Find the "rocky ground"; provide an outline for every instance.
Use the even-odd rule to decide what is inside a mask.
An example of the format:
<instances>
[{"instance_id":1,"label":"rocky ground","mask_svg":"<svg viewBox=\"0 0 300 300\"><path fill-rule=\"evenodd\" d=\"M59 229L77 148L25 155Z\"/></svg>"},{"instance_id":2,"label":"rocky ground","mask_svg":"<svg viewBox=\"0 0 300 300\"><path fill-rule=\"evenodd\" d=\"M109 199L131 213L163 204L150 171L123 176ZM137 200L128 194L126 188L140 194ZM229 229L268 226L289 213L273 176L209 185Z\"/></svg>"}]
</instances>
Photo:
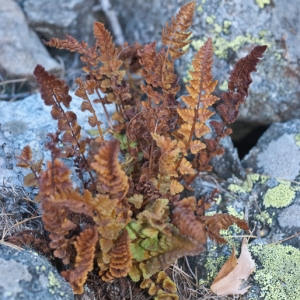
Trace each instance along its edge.
<instances>
[{"instance_id":1,"label":"rocky ground","mask_svg":"<svg viewBox=\"0 0 300 300\"><path fill-rule=\"evenodd\" d=\"M231 1L219 0L197 0L197 8L193 28L193 41L189 54L176 66L179 74L186 79L186 71L190 66L191 57L207 37L212 37L215 52L213 73L220 83L216 93L220 95L226 85L229 72L236 61L247 53L256 44L268 44L268 50L253 79L247 103L242 107L238 122L234 125L233 142L241 147L252 148L245 157L239 156L230 137L221 142L226 149L225 156L213 159L214 173L204 174L194 184L195 194L199 197L217 188L221 191L218 203L207 213L226 212L245 219L250 226L252 234L247 236L250 252L256 263L256 270L250 277L251 288L244 296L222 297L218 299L300 299L300 293L300 236L300 87L300 23L299 19L300 5L297 0L288 1L272 0ZM48 241L41 237L42 228L38 203L33 200L38 190L23 188L23 178L28 173L16 166L16 159L25 145L30 145L36 158L50 159L44 148L48 133L55 131L55 123L49 115L50 108L43 105L31 73L38 62L73 86L73 81L81 72L78 56L45 48L41 40L55 37L64 38L64 34L71 34L79 40L93 42L92 25L94 21L103 21L114 34L117 43L130 42L148 43L154 40L160 41L161 28L185 1L155 1L83 0L62 1L0 0L0 125L0 299L74 299L70 287L58 273L60 266L49 253ZM174 279L177 283L182 299L217 299L208 288L230 253L233 244L240 250L242 234L236 226L224 233L230 244L223 247L208 241L206 252L199 256L181 260L173 268ZM139 288L126 280L109 285L98 282L91 276L82 299L147 299ZM35 230L35 239L40 244L31 245L41 250L38 254L29 248L12 248L14 240L9 241L9 237L22 230ZM80 111L78 98L72 94L74 105L72 109L77 115L86 136L93 134L86 121L86 115ZM105 122L104 111L98 110L99 118ZM249 143L257 130L261 136L258 142L256 132L254 142ZM193 282L200 284L195 290Z\"/></svg>"}]
</instances>

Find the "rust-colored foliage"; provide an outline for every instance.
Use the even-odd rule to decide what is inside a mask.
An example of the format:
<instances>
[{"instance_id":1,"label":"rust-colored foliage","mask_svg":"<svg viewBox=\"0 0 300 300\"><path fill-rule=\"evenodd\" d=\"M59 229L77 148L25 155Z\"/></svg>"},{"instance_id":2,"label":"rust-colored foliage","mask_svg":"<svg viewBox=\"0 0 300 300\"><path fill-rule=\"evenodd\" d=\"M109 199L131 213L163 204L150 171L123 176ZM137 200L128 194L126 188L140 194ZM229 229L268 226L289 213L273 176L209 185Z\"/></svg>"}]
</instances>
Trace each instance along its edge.
<instances>
[{"instance_id":1,"label":"rust-colored foliage","mask_svg":"<svg viewBox=\"0 0 300 300\"><path fill-rule=\"evenodd\" d=\"M207 227L206 230L207 235L213 240L221 244L224 244L228 242L224 239L224 238L220 236L220 230L224 229L227 230L231 225L235 224L244 230L249 230L248 224L243 220L228 214L216 214L212 216L205 216L199 217L199 220Z\"/></svg>"},{"instance_id":2,"label":"rust-colored foliage","mask_svg":"<svg viewBox=\"0 0 300 300\"><path fill-rule=\"evenodd\" d=\"M245 99L248 95L248 91L249 87L252 82L251 73L257 71L256 67L263 55L268 46L264 45L262 46L257 46L245 57L239 60L236 64L234 68L231 72L228 83L228 92L223 93L222 96L223 103L218 106L218 110L227 123L233 123L237 119L238 113L238 108L241 104L245 102Z\"/></svg>"},{"instance_id":3,"label":"rust-colored foliage","mask_svg":"<svg viewBox=\"0 0 300 300\"><path fill-rule=\"evenodd\" d=\"M99 149L99 153L94 156L95 162L91 164L92 168L97 172L98 176L99 183L102 191L106 192L113 196L117 197L118 199L122 199L126 196L129 186L127 177L121 167L118 160L119 146L119 142L116 140L111 140L105 145Z\"/></svg>"},{"instance_id":4,"label":"rust-colored foliage","mask_svg":"<svg viewBox=\"0 0 300 300\"><path fill-rule=\"evenodd\" d=\"M25 176L24 181L24 186L38 186L38 182L39 174L41 173L42 169L43 159L38 160L40 161L33 162L32 159L32 152L31 148L28 145L24 147L22 151L21 156L17 157L19 161L16 165L23 168L28 168L33 172Z\"/></svg>"},{"instance_id":5,"label":"rust-colored foliage","mask_svg":"<svg viewBox=\"0 0 300 300\"><path fill-rule=\"evenodd\" d=\"M200 243L205 244L206 242L206 234L205 225L197 220L195 215L196 205L196 201L195 197L189 197L183 199L175 204L175 208L173 212L173 224L179 229L181 233L187 235L196 240Z\"/></svg>"},{"instance_id":6,"label":"rust-colored foliage","mask_svg":"<svg viewBox=\"0 0 300 300\"><path fill-rule=\"evenodd\" d=\"M76 251L76 258L73 270L62 271L61 275L71 284L75 294L82 294L84 290L83 286L87 278L87 273L93 269L94 265L94 255L96 244L98 240L97 228L87 228L78 236L75 243L74 243Z\"/></svg>"},{"instance_id":7,"label":"rust-colored foliage","mask_svg":"<svg viewBox=\"0 0 300 300\"><path fill-rule=\"evenodd\" d=\"M166 24L162 34L163 49L157 51L155 42L142 46L137 44L115 47L111 36L102 23L96 22L94 26L95 45L90 47L68 35L65 40L51 39L46 45L79 53L86 77L75 79L78 86L75 94L82 99L81 110L90 112L87 123L97 131L96 137L83 138L76 114L68 109L72 99L68 93L69 89L65 82L56 78L38 64L34 72L45 104L52 107L51 115L58 123L58 131L48 136L52 139L45 145L51 152L52 160L47 163L46 170L41 171L42 161L32 162L32 150L26 146L20 155L18 166L31 169L32 173L26 180L31 185L38 183L44 227L49 232L50 246L54 251L54 256L60 258L67 268L61 273L71 284L75 293L82 293L84 284L95 261L102 280L109 281L129 275L134 282L142 281L141 286L149 289L149 294L159 299L178 299L175 285L164 272L175 260L185 255L196 255L205 250L206 237L210 237L219 243L225 243L219 232L235 223L244 230L248 230L247 222L226 214L205 215L205 211L209 208L217 191L212 191L211 196L203 197L197 202L194 196L180 200L180 194L202 171L211 171L210 161L214 156L222 154L224 150L219 146L220 140L232 132L225 124L235 121L239 105L244 102L251 80L250 73L256 70L256 66L267 46L256 46L250 54L238 62L229 79L229 91L221 96L223 103L217 107L225 121L210 120L215 111L214 106L219 99L213 93L217 84L212 75L213 53L212 40L208 39L195 55L192 64L191 79L186 86L188 94L181 97L183 103L177 102L177 94L180 89L179 79L175 71L175 60L185 54L190 41L192 20L196 1L184 5L170 24ZM97 114L97 107L101 104L110 127L108 131L115 139L107 141ZM75 189L70 178L71 172L60 158L73 159L76 173L82 184ZM113 103L116 108L115 114L109 116L106 106ZM210 132L210 139L204 138Z\"/></svg>"},{"instance_id":8,"label":"rust-colored foliage","mask_svg":"<svg viewBox=\"0 0 300 300\"><path fill-rule=\"evenodd\" d=\"M132 256L130 248L130 241L127 230L124 230L116 240L110 252L111 257L109 266L109 270L102 275L102 280L106 281L110 281L115 278L126 277L128 274L132 265ZM102 274L103 272L99 273Z\"/></svg>"}]
</instances>

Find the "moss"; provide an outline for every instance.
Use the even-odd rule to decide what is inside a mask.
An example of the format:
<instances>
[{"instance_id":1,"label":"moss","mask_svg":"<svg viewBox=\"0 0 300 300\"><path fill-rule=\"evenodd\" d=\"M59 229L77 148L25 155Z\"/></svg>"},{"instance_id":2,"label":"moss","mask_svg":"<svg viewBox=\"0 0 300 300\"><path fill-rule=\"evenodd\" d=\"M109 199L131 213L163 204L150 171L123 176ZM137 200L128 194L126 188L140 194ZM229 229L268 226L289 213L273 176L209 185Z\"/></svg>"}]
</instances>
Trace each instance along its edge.
<instances>
[{"instance_id":1,"label":"moss","mask_svg":"<svg viewBox=\"0 0 300 300\"><path fill-rule=\"evenodd\" d=\"M254 246L250 246L250 250L253 255L257 257L261 264L257 269L255 273L254 278L260 287L260 295L261 299L270 300L286 299L291 300L298 300L300 296L300 271L299 273L300 265L300 251L292 246L274 245L256 245Z\"/></svg>"},{"instance_id":2,"label":"moss","mask_svg":"<svg viewBox=\"0 0 300 300\"><path fill-rule=\"evenodd\" d=\"M53 294L57 291L55 290L61 288L61 286L59 282L53 273L54 272L49 272L48 277L49 287L49 291L52 295Z\"/></svg>"},{"instance_id":3,"label":"moss","mask_svg":"<svg viewBox=\"0 0 300 300\"><path fill-rule=\"evenodd\" d=\"M269 5L270 4L270 0L255 0L258 6L262 9L263 9L265 5Z\"/></svg>"},{"instance_id":4,"label":"moss","mask_svg":"<svg viewBox=\"0 0 300 300\"><path fill-rule=\"evenodd\" d=\"M268 190L264 196L264 203L265 207L272 207L279 208L288 206L291 203L295 196L295 191L290 187L290 183L282 183L277 186Z\"/></svg>"}]
</instances>

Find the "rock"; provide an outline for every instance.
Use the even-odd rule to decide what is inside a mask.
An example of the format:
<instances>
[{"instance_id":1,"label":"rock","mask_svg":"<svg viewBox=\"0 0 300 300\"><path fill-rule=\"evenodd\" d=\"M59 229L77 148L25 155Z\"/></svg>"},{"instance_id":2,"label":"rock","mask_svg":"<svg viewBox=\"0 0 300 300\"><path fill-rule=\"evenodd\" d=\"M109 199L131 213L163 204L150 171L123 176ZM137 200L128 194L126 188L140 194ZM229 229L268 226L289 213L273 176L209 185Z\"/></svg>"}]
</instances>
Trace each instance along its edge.
<instances>
[{"instance_id":1,"label":"rock","mask_svg":"<svg viewBox=\"0 0 300 300\"><path fill-rule=\"evenodd\" d=\"M243 179L246 175L245 171L238 156L237 150L234 146L233 144L230 136L221 139L220 144L220 146L224 148L225 151L223 155L219 156L215 156L212 160L211 163L213 167L213 171L218 177L222 178L227 179L233 176L233 175Z\"/></svg>"},{"instance_id":2,"label":"rock","mask_svg":"<svg viewBox=\"0 0 300 300\"><path fill-rule=\"evenodd\" d=\"M285 123L275 123L269 127L269 128L259 140L257 144L242 161L243 166L246 168L251 168L253 172L282 178L288 180L295 180L299 178L300 166L300 120L292 120Z\"/></svg>"},{"instance_id":3,"label":"rock","mask_svg":"<svg viewBox=\"0 0 300 300\"><path fill-rule=\"evenodd\" d=\"M93 23L96 21L92 12L95 1L93 0L78 0L66 1L54 0L50 1L44 0L39 1L31 0L22 0L22 6L30 26L37 32L39 36L47 40L54 38L59 38L64 39L66 34L71 35L80 41L83 40L90 43L93 39Z\"/></svg>"},{"instance_id":4,"label":"rock","mask_svg":"<svg viewBox=\"0 0 300 300\"><path fill-rule=\"evenodd\" d=\"M45 300L74 299L73 292L69 283L65 281L63 277L60 276L55 268L49 263L47 259L30 250L26 250L20 251L4 245L0 245L0 298L3 300L24 299L39 300Z\"/></svg>"},{"instance_id":5,"label":"rock","mask_svg":"<svg viewBox=\"0 0 300 300\"><path fill-rule=\"evenodd\" d=\"M269 48L265 54L263 60L258 67L258 72L254 74L247 103L242 107L239 119L248 122L256 122L262 124L269 124L273 122L284 121L294 118L300 118L300 88L299 84L300 56L299 48L300 38L299 5L297 0L293 0L286 2L278 0L268 1L248 1L236 0L232 1L220 0L198 1L192 29L193 33L193 40L190 52L177 65L177 69L180 75L184 77L187 69L191 62L192 56L208 37L212 37L215 52L213 73L218 80L220 85L216 93L221 94L222 90L227 89L227 79L232 68L239 58L244 56L257 44L267 44ZM165 22L170 22L171 18L186 1L154 1L147 3L141 0L128 1L112 0L112 7L118 13L126 41L132 42L148 43L155 40L161 41L161 29ZM157 45L161 47L161 42Z\"/></svg>"},{"instance_id":6,"label":"rock","mask_svg":"<svg viewBox=\"0 0 300 300\"><path fill-rule=\"evenodd\" d=\"M20 155L23 148L28 145L32 148L35 160L44 157L44 164L50 159L50 155L49 151L45 150L44 145L49 139L47 136L48 133L55 133L57 129L57 121L53 120L50 114L51 107L45 105L39 94L35 94L21 101L11 102L0 102L0 120L2 135L0 131L0 182L4 181L16 185L22 185L24 175L28 174L29 170L22 168L16 167L16 162L15 157ZM89 126L87 121L90 114L88 111L83 112L79 109L83 99L76 97L72 92L71 110L77 115L77 119L82 128L82 135L88 136L89 134L93 134L93 128ZM98 113L99 120L103 121L103 129L108 127L105 115L101 105L96 105L95 108ZM113 105L107 105L108 112L112 112L114 108ZM67 159L64 161L71 167L71 160Z\"/></svg>"},{"instance_id":7,"label":"rock","mask_svg":"<svg viewBox=\"0 0 300 300\"><path fill-rule=\"evenodd\" d=\"M42 64L49 72L56 72L61 70L60 65L53 59L49 55L36 34L29 28L25 17L17 3L11 0L0 0L0 12L1 16L0 29L0 70L3 76L9 78L13 78L32 77L33 70L37 64Z\"/></svg>"},{"instance_id":8,"label":"rock","mask_svg":"<svg viewBox=\"0 0 300 300\"><path fill-rule=\"evenodd\" d=\"M269 176L254 174L248 174L245 180L234 178L228 179L226 183L217 184L204 178L199 182L195 191L198 198L204 193L209 194L213 189L222 187L222 191L215 204L206 212L207 216L216 213L226 213L246 220L249 225L252 237L249 241L249 250L256 263L256 270L245 285L251 284L251 288L242 298L247 299L298 299L300 294L300 278L296 270L300 268L300 238L297 234L300 230L300 220L298 216L300 212L300 186L296 183ZM209 239L207 243L207 251L195 257L189 257L190 267L197 272L200 286L203 285L208 288L231 253L233 244L239 252L242 239L237 237L250 234L244 233L234 224L227 230L222 230L222 235L230 243L226 245L217 245ZM287 285L281 285L283 281Z\"/></svg>"}]
</instances>

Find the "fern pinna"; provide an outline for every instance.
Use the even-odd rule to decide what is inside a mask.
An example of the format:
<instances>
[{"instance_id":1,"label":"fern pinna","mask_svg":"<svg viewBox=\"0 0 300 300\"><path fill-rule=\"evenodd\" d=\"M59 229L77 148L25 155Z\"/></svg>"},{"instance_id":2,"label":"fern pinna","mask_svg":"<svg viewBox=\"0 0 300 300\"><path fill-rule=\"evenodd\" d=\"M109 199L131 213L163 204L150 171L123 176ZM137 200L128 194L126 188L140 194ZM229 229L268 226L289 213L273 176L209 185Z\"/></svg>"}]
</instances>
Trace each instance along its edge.
<instances>
[{"instance_id":1,"label":"fern pinna","mask_svg":"<svg viewBox=\"0 0 300 300\"><path fill-rule=\"evenodd\" d=\"M78 52L85 65L83 69L87 76L76 80L78 87L75 94L82 99L81 110L92 113L87 120L90 126L97 128L98 136L83 139L76 114L68 109L72 101L65 82L56 78L39 65L35 68L34 74L40 86L41 95L46 105L52 105L51 115L58 123L58 132L49 135L51 140L47 145L52 154L52 161L48 162L45 170L41 170L41 162L32 161L31 149L26 146L19 158L19 166L31 169L33 173L26 177L24 183L28 185L38 185L45 230L49 232L54 255L66 265L66 270L61 273L71 284L75 293L81 293L89 272L93 270L95 260L99 269L99 275L103 281L109 281L129 275L134 282L141 281L141 288L149 288L149 294L159 299L178 299L175 285L164 272L176 259L185 255L195 255L204 251L207 237L221 243L225 243L219 232L235 223L244 230L249 230L246 222L227 214L216 214L212 216L204 216L216 191L208 198L197 199L190 197L180 200L180 193L203 171L211 171L210 161L214 156L223 154L223 150L219 145L219 140L232 132L226 125L236 120L240 103L244 103L251 81L250 73L256 71L256 67L267 46L256 46L251 53L237 63L229 78L228 91L219 98L213 95L217 82L212 75L213 53L212 39L208 39L195 55L192 64L191 78L186 86L188 94L177 100L176 95L180 89L179 80L174 67L175 60L184 55L190 42L192 20L196 2L190 2L182 7L171 23L166 25L162 33L163 48L157 52L155 42L144 46L140 45L117 47L113 44L111 35L100 22L94 24L95 44L91 49L86 43L77 41L69 35L65 40L53 39L45 44L58 48ZM74 159L77 176L81 179L82 185L75 189L70 178L71 172L63 162L62 158ZM97 117L97 105L102 106L107 116L109 127L106 131L101 126L102 122ZM209 120L215 112L213 106L218 101L222 102L216 106L224 121ZM115 104L116 112L111 116L107 115L106 104ZM139 73L144 80L140 86L131 73ZM115 139L105 140L106 134L111 134ZM213 131L214 135L208 140L205 135ZM92 101L90 95L97 95Z\"/></svg>"}]
</instances>

